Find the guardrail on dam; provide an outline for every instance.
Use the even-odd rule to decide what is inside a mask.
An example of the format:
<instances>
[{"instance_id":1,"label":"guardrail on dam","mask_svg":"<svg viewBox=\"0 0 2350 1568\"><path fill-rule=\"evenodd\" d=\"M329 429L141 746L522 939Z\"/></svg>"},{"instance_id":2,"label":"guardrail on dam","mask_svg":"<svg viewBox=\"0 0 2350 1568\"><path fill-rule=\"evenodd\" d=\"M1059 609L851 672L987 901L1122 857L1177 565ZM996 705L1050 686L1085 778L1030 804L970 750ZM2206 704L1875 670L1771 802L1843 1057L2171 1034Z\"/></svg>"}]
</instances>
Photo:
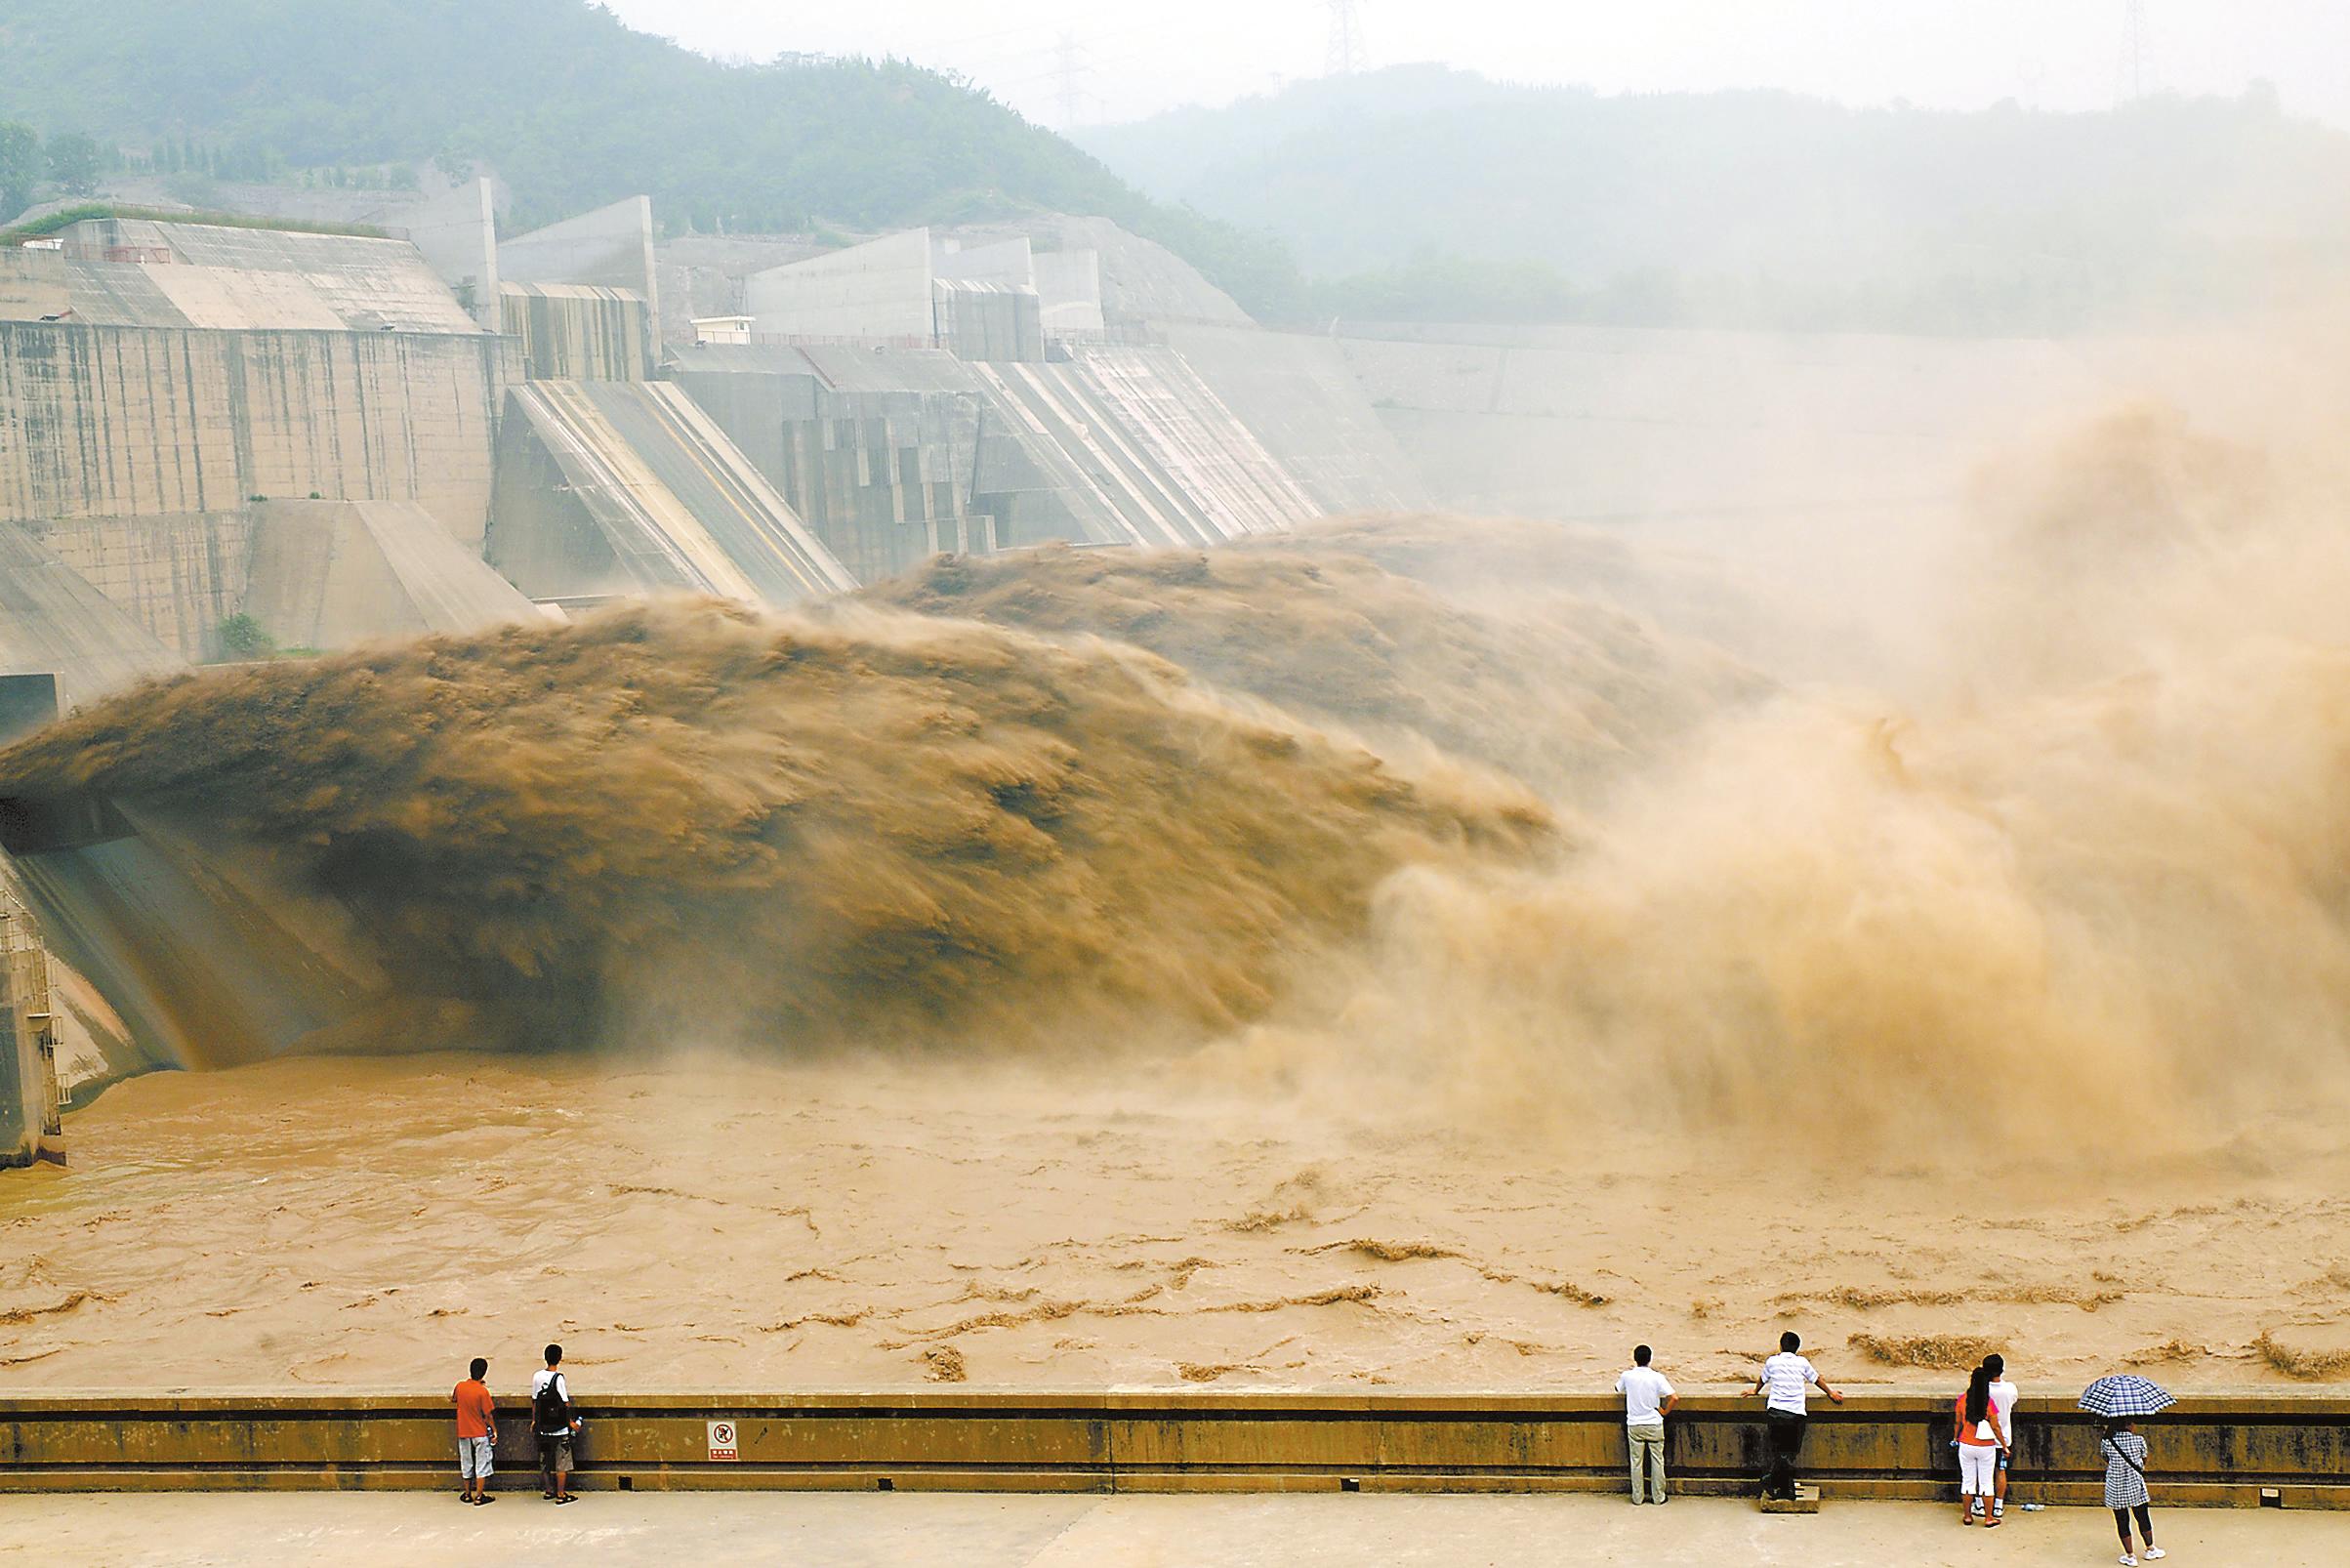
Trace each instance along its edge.
<instances>
[{"instance_id":1,"label":"guardrail on dam","mask_svg":"<svg viewBox=\"0 0 2350 1568\"><path fill-rule=\"evenodd\" d=\"M970 1490L1109 1492L1370 1490L1475 1491L1615 1490L1626 1485L1621 1402L1609 1397L1499 1394L881 1391L792 1394L598 1395L583 1388L578 1486L588 1489ZM454 1485L453 1419L446 1395L150 1396L86 1394L0 1398L0 1491L176 1489L419 1489ZM2201 1397L2144 1424L2160 1504L2350 1508L2350 1391ZM1833 1499L1955 1497L1949 1395L1858 1395L1813 1414L1801 1471ZM1764 1464L1765 1433L1758 1404L1716 1394L1685 1398L1669 1424L1668 1455L1675 1488L1700 1495L1749 1492ZM2014 1498L2096 1506L2103 1497L2098 1423L2061 1399L2022 1401ZM509 1489L528 1489L536 1464L525 1395L509 1391L498 1419L498 1462Z\"/></svg>"}]
</instances>

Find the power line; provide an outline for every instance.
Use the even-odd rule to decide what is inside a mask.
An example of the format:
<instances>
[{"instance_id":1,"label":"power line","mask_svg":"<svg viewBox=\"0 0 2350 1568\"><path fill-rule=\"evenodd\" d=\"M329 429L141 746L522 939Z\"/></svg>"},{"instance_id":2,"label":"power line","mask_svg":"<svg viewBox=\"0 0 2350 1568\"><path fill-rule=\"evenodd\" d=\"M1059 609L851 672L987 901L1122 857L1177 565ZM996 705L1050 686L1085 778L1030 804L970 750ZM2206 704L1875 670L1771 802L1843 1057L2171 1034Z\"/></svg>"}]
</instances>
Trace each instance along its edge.
<instances>
[{"instance_id":1,"label":"power line","mask_svg":"<svg viewBox=\"0 0 2350 1568\"><path fill-rule=\"evenodd\" d=\"M912 47L923 52L939 51L967 44L1013 36L1064 25L1084 19L1079 16L1029 21L1010 26L950 38L931 40Z\"/></svg>"},{"instance_id":2,"label":"power line","mask_svg":"<svg viewBox=\"0 0 2350 1568\"><path fill-rule=\"evenodd\" d=\"M1326 75L1348 75L1363 69L1368 62L1357 0L1324 0L1331 19L1326 67Z\"/></svg>"},{"instance_id":3,"label":"power line","mask_svg":"<svg viewBox=\"0 0 2350 1568\"><path fill-rule=\"evenodd\" d=\"M1102 42L1151 36L1179 28L1197 28L1196 20L1187 15L1150 21L1109 29L1088 28L1085 33L1087 57L1098 63L1103 59L1093 51ZM1050 59L1057 55L1057 46L1019 45L972 57L951 57L956 61L971 59L1001 62L1001 69L1021 62ZM1044 79L1057 74L1057 68L1049 66L1014 77L993 75L993 79L1005 83ZM1112 61L1157 57L1147 52L1108 57ZM973 75L993 74L974 70Z\"/></svg>"}]
</instances>

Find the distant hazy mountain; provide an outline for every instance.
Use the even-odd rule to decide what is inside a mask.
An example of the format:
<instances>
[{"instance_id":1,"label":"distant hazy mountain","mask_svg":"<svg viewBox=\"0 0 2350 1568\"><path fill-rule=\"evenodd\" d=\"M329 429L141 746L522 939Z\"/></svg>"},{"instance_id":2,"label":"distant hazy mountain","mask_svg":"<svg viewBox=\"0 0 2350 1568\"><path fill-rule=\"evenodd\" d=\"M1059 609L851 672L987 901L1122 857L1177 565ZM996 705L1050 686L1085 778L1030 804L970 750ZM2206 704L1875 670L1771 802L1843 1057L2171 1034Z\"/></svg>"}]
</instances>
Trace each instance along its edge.
<instances>
[{"instance_id":1,"label":"distant hazy mountain","mask_svg":"<svg viewBox=\"0 0 2350 1568\"><path fill-rule=\"evenodd\" d=\"M1418 66L1296 85L1278 96L1081 133L1080 142L1150 194L1286 239L1330 309L1395 314L1443 313L1447 300L1482 299L1488 314L1740 319L2008 330L2088 324L2147 311L2223 312L2339 273L2350 257L2350 136L2285 114L2263 90L2234 101L2155 99L2110 114L2049 114L2004 105L1973 113L1853 109L1775 92L1603 97L1584 89L1512 87L1439 67Z\"/></svg>"},{"instance_id":2,"label":"distant hazy mountain","mask_svg":"<svg viewBox=\"0 0 2350 1568\"><path fill-rule=\"evenodd\" d=\"M134 150L187 141L230 150L237 168L279 162L299 168L449 156L487 161L510 182L519 221L540 222L642 190L670 223L747 229L801 228L813 220L871 227L1054 210L1110 217L1173 245L1245 301L1263 307L1295 279L1277 251L1143 199L1092 158L979 92L906 64L813 60L729 66L623 26L608 11L581 0L0 0L0 122L22 120L47 137L78 131Z\"/></svg>"}]
</instances>

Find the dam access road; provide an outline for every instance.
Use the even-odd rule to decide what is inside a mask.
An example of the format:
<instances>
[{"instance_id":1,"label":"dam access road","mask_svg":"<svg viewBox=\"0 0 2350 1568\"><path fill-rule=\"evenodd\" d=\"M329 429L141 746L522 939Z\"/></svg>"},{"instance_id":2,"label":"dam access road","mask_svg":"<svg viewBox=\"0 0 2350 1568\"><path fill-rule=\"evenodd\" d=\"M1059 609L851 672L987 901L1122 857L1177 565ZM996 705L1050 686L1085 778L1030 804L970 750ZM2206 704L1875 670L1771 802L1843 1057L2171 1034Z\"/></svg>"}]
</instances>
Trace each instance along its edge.
<instances>
[{"instance_id":1,"label":"dam access road","mask_svg":"<svg viewBox=\"0 0 2350 1568\"><path fill-rule=\"evenodd\" d=\"M183 1565L366 1563L376 1568L483 1560L507 1567L668 1561L831 1568L951 1563L972 1568L1166 1568L1175 1565L1390 1565L1394 1568L1534 1563L1595 1565L1759 1564L1771 1568L2105 1563L2116 1555L2109 1516L2101 1508L2064 1507L2015 1516L1997 1533L1959 1527L1945 1504L1831 1503L1816 1516L1761 1516L1750 1500L1677 1498L1668 1506L1633 1509L1622 1497L1557 1495L1490 1497L1368 1495L1075 1498L1031 1495L873 1494L597 1495L559 1512L525 1489L483 1510L433 1494L57 1494L0 1497L0 1564L71 1562L95 1568L179 1568ZM2253 1509L2160 1509L2159 1539L2181 1568L2330 1568L2350 1558L2350 1513Z\"/></svg>"}]
</instances>

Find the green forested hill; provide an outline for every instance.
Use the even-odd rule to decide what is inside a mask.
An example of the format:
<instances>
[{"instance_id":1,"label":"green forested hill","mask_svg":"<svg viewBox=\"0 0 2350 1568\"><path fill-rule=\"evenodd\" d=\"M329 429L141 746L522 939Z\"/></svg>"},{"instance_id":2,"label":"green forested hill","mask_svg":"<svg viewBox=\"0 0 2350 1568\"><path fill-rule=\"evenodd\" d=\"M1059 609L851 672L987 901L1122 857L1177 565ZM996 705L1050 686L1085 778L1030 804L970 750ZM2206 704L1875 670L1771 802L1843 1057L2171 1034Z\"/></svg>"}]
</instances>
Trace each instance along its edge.
<instances>
[{"instance_id":1,"label":"green forested hill","mask_svg":"<svg viewBox=\"0 0 2350 1568\"><path fill-rule=\"evenodd\" d=\"M2293 290L2331 289L2350 262L2350 135L2287 113L2261 89L2232 100L2153 98L2108 113L2049 113L2005 104L1974 112L1853 108L1777 92L1604 96L1580 88L1514 86L1427 65L1296 85L1280 95L1079 133L1081 142L1147 192L1286 239L1334 314L1677 320L1968 331L2052 330L2254 309Z\"/></svg>"},{"instance_id":2,"label":"green forested hill","mask_svg":"<svg viewBox=\"0 0 2350 1568\"><path fill-rule=\"evenodd\" d=\"M21 120L49 137L81 131L132 150L186 141L234 149L240 167L268 159L298 168L448 157L487 161L511 183L521 223L542 222L641 190L670 223L746 229L797 229L815 220L875 227L1051 210L1108 216L1175 247L1257 309L1281 309L1294 276L1278 250L1137 194L1090 156L962 83L899 62L813 60L729 66L623 26L609 12L579 0L0 0L0 121Z\"/></svg>"},{"instance_id":3,"label":"green forested hill","mask_svg":"<svg viewBox=\"0 0 2350 1568\"><path fill-rule=\"evenodd\" d=\"M1104 215L1175 248L1261 318L1404 317L2039 333L2231 313L2326 288L2350 268L2350 136L2284 113L2272 97L2148 101L2110 114L1856 109L1777 93L1603 96L1583 89L1517 87L1425 65L1293 86L1284 95L1084 133L1096 159L958 81L899 62L815 60L726 65L628 28L586 0L0 0L0 187L22 186L10 120L88 154L72 132L135 153L192 146L215 173L478 159L505 175L525 227L645 190L670 226L753 230L880 227L1054 210Z\"/></svg>"}]
</instances>

